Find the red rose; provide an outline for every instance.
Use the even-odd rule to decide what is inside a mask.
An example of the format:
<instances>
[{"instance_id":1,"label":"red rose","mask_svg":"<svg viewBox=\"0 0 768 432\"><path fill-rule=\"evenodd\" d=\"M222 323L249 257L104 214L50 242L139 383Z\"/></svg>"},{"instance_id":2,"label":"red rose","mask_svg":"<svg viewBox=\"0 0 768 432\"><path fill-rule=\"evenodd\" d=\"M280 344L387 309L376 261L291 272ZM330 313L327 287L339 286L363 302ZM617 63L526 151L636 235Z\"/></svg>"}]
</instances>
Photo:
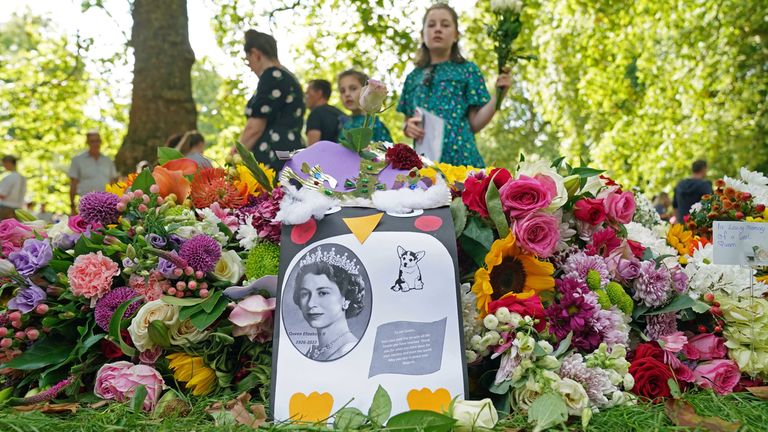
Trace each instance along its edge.
<instances>
[{"instance_id":1,"label":"red rose","mask_svg":"<svg viewBox=\"0 0 768 432\"><path fill-rule=\"evenodd\" d=\"M492 177L496 188L500 189L505 183L511 179L511 174L505 169L501 168L497 168L486 174L481 172L467 178L464 184L464 190L462 194L462 201L469 209L474 211L485 217L489 216L485 197Z\"/></svg>"},{"instance_id":2,"label":"red rose","mask_svg":"<svg viewBox=\"0 0 768 432\"><path fill-rule=\"evenodd\" d=\"M627 243L632 253L636 258L641 259L643 256L645 249L645 248L641 243L631 240L627 240Z\"/></svg>"},{"instance_id":3,"label":"red rose","mask_svg":"<svg viewBox=\"0 0 768 432\"><path fill-rule=\"evenodd\" d=\"M112 342L106 339L102 339L100 343L100 348L103 355L108 359L112 360L123 356L123 353L119 346Z\"/></svg>"},{"instance_id":4,"label":"red rose","mask_svg":"<svg viewBox=\"0 0 768 432\"><path fill-rule=\"evenodd\" d=\"M643 343L638 345L632 353L631 357L633 361L645 358L652 358L660 362L664 362L664 352L657 342L653 341L654 342Z\"/></svg>"},{"instance_id":5,"label":"red rose","mask_svg":"<svg viewBox=\"0 0 768 432\"><path fill-rule=\"evenodd\" d=\"M633 361L630 365L629 372L636 382L631 391L639 396L644 397L655 403L659 402L661 399L671 397L671 391L668 384L668 380L674 376L670 367L662 362L652 357L644 357Z\"/></svg>"},{"instance_id":6,"label":"red rose","mask_svg":"<svg viewBox=\"0 0 768 432\"><path fill-rule=\"evenodd\" d=\"M409 170L413 168L421 169L423 166L422 162L419 156L413 148L406 144L397 144L387 150L385 156L386 161L390 163L394 169L405 170Z\"/></svg>"},{"instance_id":7,"label":"red rose","mask_svg":"<svg viewBox=\"0 0 768 432\"><path fill-rule=\"evenodd\" d=\"M516 313L522 316L529 316L535 319L539 319L539 323L535 325L536 331L543 331L546 325L544 317L544 310L540 299L536 294L525 299L521 299L512 295L493 301L488 304L488 310L490 314L495 313L500 307L505 307L511 312Z\"/></svg>"},{"instance_id":8,"label":"red rose","mask_svg":"<svg viewBox=\"0 0 768 432\"><path fill-rule=\"evenodd\" d=\"M574 210L574 216L578 219L593 225L597 225L606 219L606 213L603 200L595 198L583 198L575 203Z\"/></svg>"}]
</instances>

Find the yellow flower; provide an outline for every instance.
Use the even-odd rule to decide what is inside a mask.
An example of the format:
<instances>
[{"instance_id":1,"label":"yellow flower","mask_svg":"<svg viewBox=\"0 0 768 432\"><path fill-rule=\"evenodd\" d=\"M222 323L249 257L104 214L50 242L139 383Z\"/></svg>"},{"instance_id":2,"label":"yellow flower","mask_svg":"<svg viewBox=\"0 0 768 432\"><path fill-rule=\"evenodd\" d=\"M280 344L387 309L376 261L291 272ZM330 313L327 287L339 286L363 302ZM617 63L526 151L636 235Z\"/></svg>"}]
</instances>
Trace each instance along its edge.
<instances>
[{"instance_id":1,"label":"yellow flower","mask_svg":"<svg viewBox=\"0 0 768 432\"><path fill-rule=\"evenodd\" d=\"M117 182L108 184L105 187L105 191L116 195L121 198L127 188L127 183L122 181Z\"/></svg>"},{"instance_id":2,"label":"yellow flower","mask_svg":"<svg viewBox=\"0 0 768 432\"><path fill-rule=\"evenodd\" d=\"M249 169L244 165L241 164L236 166L238 176L238 180L235 181L235 186L239 189L245 189L250 195L261 195L264 191L263 187L258 183ZM275 171L269 167L259 162L259 167L263 170L269 182L272 183L276 175Z\"/></svg>"},{"instance_id":3,"label":"yellow flower","mask_svg":"<svg viewBox=\"0 0 768 432\"><path fill-rule=\"evenodd\" d=\"M761 276L757 276L756 279L759 283L760 282L768 284L768 274Z\"/></svg>"},{"instance_id":4,"label":"yellow flower","mask_svg":"<svg viewBox=\"0 0 768 432\"><path fill-rule=\"evenodd\" d=\"M217 386L217 378L214 370L206 365L201 357L197 356L192 356L185 353L174 353L167 356L170 361L169 366L173 371L173 375L176 380L180 382L186 382L185 388L191 390L193 395L200 396L208 394L215 390Z\"/></svg>"},{"instance_id":5,"label":"yellow flower","mask_svg":"<svg viewBox=\"0 0 768 432\"><path fill-rule=\"evenodd\" d=\"M490 250L485 258L486 268L479 268L475 274L475 280L472 290L477 298L477 308L481 315L485 316L488 312L488 304L492 301L514 295L522 300L544 291L553 291L555 283L553 278L554 266L550 263L541 261L530 255L525 254L515 245L516 237L510 232L506 238L494 241Z\"/></svg>"},{"instance_id":6,"label":"yellow flower","mask_svg":"<svg viewBox=\"0 0 768 432\"><path fill-rule=\"evenodd\" d=\"M673 224L667 233L666 239L668 244L677 250L680 255L687 255L693 238L692 232L686 230L682 224Z\"/></svg>"},{"instance_id":7,"label":"yellow flower","mask_svg":"<svg viewBox=\"0 0 768 432\"><path fill-rule=\"evenodd\" d=\"M477 170L479 169L469 166L456 166L444 163L439 163L435 165L443 174L449 186L453 186L457 183L463 183L466 178L469 171ZM425 167L418 172L421 176L430 178L434 183L436 180L437 170L432 167Z\"/></svg>"}]
</instances>

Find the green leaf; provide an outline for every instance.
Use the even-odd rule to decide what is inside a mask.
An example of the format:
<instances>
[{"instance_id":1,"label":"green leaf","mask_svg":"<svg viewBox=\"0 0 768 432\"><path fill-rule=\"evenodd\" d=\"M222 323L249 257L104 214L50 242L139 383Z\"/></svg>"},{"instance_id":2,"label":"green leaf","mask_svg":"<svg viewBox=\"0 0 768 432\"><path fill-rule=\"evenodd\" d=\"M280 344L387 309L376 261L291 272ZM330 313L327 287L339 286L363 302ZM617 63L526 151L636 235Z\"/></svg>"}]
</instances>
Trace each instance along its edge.
<instances>
[{"instance_id":1,"label":"green leaf","mask_svg":"<svg viewBox=\"0 0 768 432\"><path fill-rule=\"evenodd\" d=\"M578 167L573 169L570 173L572 175L577 175L582 178L586 178L596 176L602 174L606 170L600 170L588 167Z\"/></svg>"},{"instance_id":2,"label":"green leaf","mask_svg":"<svg viewBox=\"0 0 768 432\"><path fill-rule=\"evenodd\" d=\"M209 297L205 299L205 301L201 303L201 306L204 311L208 313L211 313L218 302L222 295L222 291L215 291L209 295Z\"/></svg>"},{"instance_id":3,"label":"green leaf","mask_svg":"<svg viewBox=\"0 0 768 432\"><path fill-rule=\"evenodd\" d=\"M198 330L203 330L210 326L213 322L217 320L226 309L229 301L224 297L219 296L218 300L212 308L210 312L206 312L205 310L200 310L191 316L190 321Z\"/></svg>"},{"instance_id":4,"label":"green leaf","mask_svg":"<svg viewBox=\"0 0 768 432\"><path fill-rule=\"evenodd\" d=\"M369 146L373 137L373 132L372 128L366 128L356 128L345 131L345 138L343 145L356 153L360 153L364 149Z\"/></svg>"},{"instance_id":5,"label":"green leaf","mask_svg":"<svg viewBox=\"0 0 768 432\"><path fill-rule=\"evenodd\" d=\"M158 345L163 348L167 348L171 345L170 338L168 332L168 328L163 321L159 320L154 320L149 323L148 329L148 334L150 339L154 344Z\"/></svg>"},{"instance_id":6,"label":"green leaf","mask_svg":"<svg viewBox=\"0 0 768 432\"><path fill-rule=\"evenodd\" d=\"M257 162L252 152L248 150L238 142L236 146L238 152L244 164L251 172L255 179L266 191L271 192L273 189L273 185L269 182L268 178Z\"/></svg>"},{"instance_id":7,"label":"green leaf","mask_svg":"<svg viewBox=\"0 0 768 432\"><path fill-rule=\"evenodd\" d=\"M568 418L568 410L564 401L560 395L552 393L547 393L536 399L531 405L528 410L528 423L535 423L534 432L542 431L565 422Z\"/></svg>"},{"instance_id":8,"label":"green leaf","mask_svg":"<svg viewBox=\"0 0 768 432\"><path fill-rule=\"evenodd\" d=\"M457 238L461 235L465 228L467 221L467 209L463 202L461 196L453 199L450 205L450 208L455 230L455 234Z\"/></svg>"},{"instance_id":9,"label":"green leaf","mask_svg":"<svg viewBox=\"0 0 768 432\"><path fill-rule=\"evenodd\" d=\"M677 382L673 378L669 378L667 382L668 385L670 390L671 396L676 399L680 398L682 394L679 386Z\"/></svg>"},{"instance_id":10,"label":"green leaf","mask_svg":"<svg viewBox=\"0 0 768 432\"><path fill-rule=\"evenodd\" d=\"M498 384L494 383L490 385L489 389L492 393L500 395L508 393L512 384L512 380L506 380Z\"/></svg>"},{"instance_id":11,"label":"green leaf","mask_svg":"<svg viewBox=\"0 0 768 432\"><path fill-rule=\"evenodd\" d=\"M182 307L179 312L179 319L182 321L188 319L197 312L202 311L202 305L200 304L196 304L198 305Z\"/></svg>"},{"instance_id":12,"label":"green leaf","mask_svg":"<svg viewBox=\"0 0 768 432\"><path fill-rule=\"evenodd\" d=\"M158 164L163 165L169 161L177 159L184 158L183 154L175 149L170 147L158 147L157 152L158 160Z\"/></svg>"},{"instance_id":13,"label":"green leaf","mask_svg":"<svg viewBox=\"0 0 768 432\"><path fill-rule=\"evenodd\" d=\"M333 426L335 430L353 430L358 428L366 422L367 418L359 409L350 407L339 409L334 418Z\"/></svg>"},{"instance_id":14,"label":"green leaf","mask_svg":"<svg viewBox=\"0 0 768 432\"><path fill-rule=\"evenodd\" d=\"M396 430L402 432L415 432L419 431L430 432L451 432L457 420L449 416L431 411L414 410L404 412L396 415L391 418L387 424L388 429Z\"/></svg>"},{"instance_id":15,"label":"green leaf","mask_svg":"<svg viewBox=\"0 0 768 432\"><path fill-rule=\"evenodd\" d=\"M500 238L505 238L509 232L509 223L505 214L503 211L500 199L499 191L492 179L491 181L486 194L486 203L490 218L496 227Z\"/></svg>"},{"instance_id":16,"label":"green leaf","mask_svg":"<svg viewBox=\"0 0 768 432\"><path fill-rule=\"evenodd\" d=\"M117 307L109 323L109 332L110 336L119 346L125 355L130 356L137 354L136 349L129 346L122 340L121 332L123 317L126 311L131 304L139 299L141 297L137 296L124 302Z\"/></svg>"},{"instance_id":17,"label":"green leaf","mask_svg":"<svg viewBox=\"0 0 768 432\"><path fill-rule=\"evenodd\" d=\"M139 189L145 192L149 192L149 189L151 185L155 184L154 178L152 176L149 170L145 168L136 178L132 184L130 190L134 191Z\"/></svg>"},{"instance_id":18,"label":"green leaf","mask_svg":"<svg viewBox=\"0 0 768 432\"><path fill-rule=\"evenodd\" d=\"M693 306L691 307L693 311L700 314L709 311L710 307L711 306L706 303L698 300L695 300Z\"/></svg>"},{"instance_id":19,"label":"green leaf","mask_svg":"<svg viewBox=\"0 0 768 432\"><path fill-rule=\"evenodd\" d=\"M172 296L165 295L160 299L165 303L181 307L197 305L207 300L202 298L179 298Z\"/></svg>"},{"instance_id":20,"label":"green leaf","mask_svg":"<svg viewBox=\"0 0 768 432\"><path fill-rule=\"evenodd\" d=\"M72 261L62 260L53 260L48 263L50 268L57 272L63 272L61 273L67 272L68 268L72 265Z\"/></svg>"},{"instance_id":21,"label":"green leaf","mask_svg":"<svg viewBox=\"0 0 768 432\"><path fill-rule=\"evenodd\" d=\"M390 417L392 406L391 398L383 387L379 385L374 395L371 407L368 412L368 418L377 426L384 425Z\"/></svg>"},{"instance_id":22,"label":"green leaf","mask_svg":"<svg viewBox=\"0 0 768 432\"><path fill-rule=\"evenodd\" d=\"M562 340L558 346L558 347L552 354L554 357L559 358L559 356L563 355L570 347L573 335L573 332L569 332L565 339Z\"/></svg>"},{"instance_id":23,"label":"green leaf","mask_svg":"<svg viewBox=\"0 0 768 432\"><path fill-rule=\"evenodd\" d=\"M551 167L557 170L565 159L565 156L561 156L552 161Z\"/></svg>"},{"instance_id":24,"label":"green leaf","mask_svg":"<svg viewBox=\"0 0 768 432\"><path fill-rule=\"evenodd\" d=\"M644 313L647 315L657 315L666 313L671 312L677 312L683 309L689 308L696 305L697 301L687 295L678 295L668 304L662 308L650 310Z\"/></svg>"},{"instance_id":25,"label":"green leaf","mask_svg":"<svg viewBox=\"0 0 768 432\"><path fill-rule=\"evenodd\" d=\"M5 367L22 370L31 370L40 369L50 365L60 363L67 359L71 353L73 347L71 342L63 339L53 337L49 337L35 343L20 355L4 365Z\"/></svg>"},{"instance_id":26,"label":"green leaf","mask_svg":"<svg viewBox=\"0 0 768 432\"><path fill-rule=\"evenodd\" d=\"M490 228L486 226L475 217L470 217L468 221L467 225L463 233L459 238L459 242L462 248L475 262L479 266L483 265L486 255L490 249L494 239L493 232Z\"/></svg>"},{"instance_id":27,"label":"green leaf","mask_svg":"<svg viewBox=\"0 0 768 432\"><path fill-rule=\"evenodd\" d=\"M146 387L142 383L136 387L136 388L130 404L131 408L134 412L142 412L144 402L148 394Z\"/></svg>"}]
</instances>

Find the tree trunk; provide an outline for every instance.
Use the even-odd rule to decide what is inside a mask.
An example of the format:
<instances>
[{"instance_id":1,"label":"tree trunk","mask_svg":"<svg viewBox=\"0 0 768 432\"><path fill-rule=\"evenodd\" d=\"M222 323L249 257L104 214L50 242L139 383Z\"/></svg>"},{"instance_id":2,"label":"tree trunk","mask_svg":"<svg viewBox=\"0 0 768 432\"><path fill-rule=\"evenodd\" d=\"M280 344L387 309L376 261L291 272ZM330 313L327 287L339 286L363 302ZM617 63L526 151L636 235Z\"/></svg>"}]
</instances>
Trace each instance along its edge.
<instances>
[{"instance_id":1,"label":"tree trunk","mask_svg":"<svg viewBox=\"0 0 768 432\"><path fill-rule=\"evenodd\" d=\"M124 174L134 171L137 163L143 160L155 161L158 147L162 146L170 135L195 129L197 116L191 88L191 69L195 59L189 40L186 0L134 0L132 13L133 21L131 41L135 59L134 67L132 101L130 110L128 131L116 158L117 170Z\"/></svg>"}]
</instances>

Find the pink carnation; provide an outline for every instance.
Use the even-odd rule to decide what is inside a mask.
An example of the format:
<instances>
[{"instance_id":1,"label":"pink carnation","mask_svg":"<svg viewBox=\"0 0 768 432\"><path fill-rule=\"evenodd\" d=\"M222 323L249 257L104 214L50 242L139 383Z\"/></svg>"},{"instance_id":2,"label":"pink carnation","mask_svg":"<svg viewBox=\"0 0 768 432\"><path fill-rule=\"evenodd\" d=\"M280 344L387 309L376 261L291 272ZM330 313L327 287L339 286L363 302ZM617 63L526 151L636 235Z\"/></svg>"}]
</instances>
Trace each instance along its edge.
<instances>
[{"instance_id":1,"label":"pink carnation","mask_svg":"<svg viewBox=\"0 0 768 432\"><path fill-rule=\"evenodd\" d=\"M721 359L700 363L693 371L694 380L698 386L705 388L711 388L717 393L721 395L731 393L740 380L741 374L739 369L734 361Z\"/></svg>"},{"instance_id":2,"label":"pink carnation","mask_svg":"<svg viewBox=\"0 0 768 432\"><path fill-rule=\"evenodd\" d=\"M272 339L273 327L273 312L275 308L276 302L275 298L266 299L262 296L257 294L248 297L238 303L230 314L229 319L235 326L232 332L233 336L247 336L251 341L266 342Z\"/></svg>"},{"instance_id":3,"label":"pink carnation","mask_svg":"<svg viewBox=\"0 0 768 432\"><path fill-rule=\"evenodd\" d=\"M604 203L606 212L610 221L626 224L632 221L636 206L633 193L628 191L623 192L614 192L607 196Z\"/></svg>"},{"instance_id":4,"label":"pink carnation","mask_svg":"<svg viewBox=\"0 0 768 432\"><path fill-rule=\"evenodd\" d=\"M152 271L147 279L146 278L137 274L133 274L129 279L129 286L135 291L143 296L146 301L152 301L160 299L164 292L168 290L171 286L170 282L166 279L158 271Z\"/></svg>"},{"instance_id":5,"label":"pink carnation","mask_svg":"<svg viewBox=\"0 0 768 432\"><path fill-rule=\"evenodd\" d=\"M548 184L544 183L539 180L523 175L518 179L509 181L500 188L499 193L503 209L512 218L522 218L538 210L548 207L552 201L553 197L553 191Z\"/></svg>"},{"instance_id":6,"label":"pink carnation","mask_svg":"<svg viewBox=\"0 0 768 432\"><path fill-rule=\"evenodd\" d=\"M143 410L149 411L154 408L165 385L164 381L158 371L148 365L135 365L126 361L120 361L113 363L109 363L102 366L97 373L94 388L94 392L99 398L124 402L131 399L139 385L143 385L148 393L143 404Z\"/></svg>"},{"instance_id":7,"label":"pink carnation","mask_svg":"<svg viewBox=\"0 0 768 432\"><path fill-rule=\"evenodd\" d=\"M69 279L70 287L71 291L76 295L85 297L90 299L94 302L105 294L110 290L112 284L112 280L119 272L118 264L105 256L103 256L101 251L78 256L68 270L67 274Z\"/></svg>"},{"instance_id":8,"label":"pink carnation","mask_svg":"<svg viewBox=\"0 0 768 432\"><path fill-rule=\"evenodd\" d=\"M516 222L514 226L514 233L520 245L528 251L540 257L545 258L550 256L554 251L560 238L559 231L559 220L554 216L541 213L534 213Z\"/></svg>"}]
</instances>

